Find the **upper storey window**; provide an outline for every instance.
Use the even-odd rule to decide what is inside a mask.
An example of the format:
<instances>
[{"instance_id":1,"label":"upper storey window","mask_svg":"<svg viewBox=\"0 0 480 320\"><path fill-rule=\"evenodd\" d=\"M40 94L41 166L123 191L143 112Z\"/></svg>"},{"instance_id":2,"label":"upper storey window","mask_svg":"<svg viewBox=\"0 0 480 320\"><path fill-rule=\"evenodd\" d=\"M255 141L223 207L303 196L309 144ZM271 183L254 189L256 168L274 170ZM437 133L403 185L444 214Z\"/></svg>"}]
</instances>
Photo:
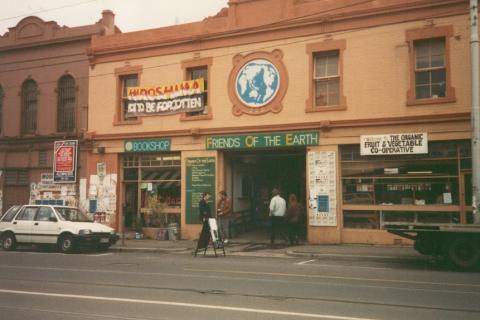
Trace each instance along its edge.
<instances>
[{"instance_id":1,"label":"upper storey window","mask_svg":"<svg viewBox=\"0 0 480 320\"><path fill-rule=\"evenodd\" d=\"M409 89L407 93L407 105L422 105L456 102L455 90L451 83L450 52L450 39L453 35L453 26L442 26L440 27L432 27L408 30L406 32L406 39L409 45L410 75L410 82Z\"/></svg>"},{"instance_id":2,"label":"upper storey window","mask_svg":"<svg viewBox=\"0 0 480 320\"><path fill-rule=\"evenodd\" d=\"M21 134L32 134L36 132L37 126L37 102L38 90L37 85L35 81L31 79L24 81L22 86L21 93Z\"/></svg>"},{"instance_id":3,"label":"upper storey window","mask_svg":"<svg viewBox=\"0 0 480 320\"><path fill-rule=\"evenodd\" d=\"M339 66L339 50L317 53L314 60L315 66L314 80L315 84L315 106L320 106L339 105L339 88L340 78L338 64Z\"/></svg>"},{"instance_id":4,"label":"upper storey window","mask_svg":"<svg viewBox=\"0 0 480 320\"><path fill-rule=\"evenodd\" d=\"M133 116L128 116L127 112L128 110L128 88L138 86L138 77L136 74L132 75L125 75L120 77L121 87L121 102L122 114L123 120L135 120L138 118Z\"/></svg>"},{"instance_id":5,"label":"upper storey window","mask_svg":"<svg viewBox=\"0 0 480 320\"><path fill-rule=\"evenodd\" d=\"M204 79L204 98L205 110L197 112L183 113L180 118L180 120L205 120L212 119L212 110L211 108L212 104L211 95L209 98L210 73L210 69L212 65L212 58L210 57L196 59L183 61L181 63L184 75L184 80Z\"/></svg>"},{"instance_id":6,"label":"upper storey window","mask_svg":"<svg viewBox=\"0 0 480 320\"><path fill-rule=\"evenodd\" d=\"M344 95L343 59L346 46L346 41L341 39L339 40L327 40L316 43L311 43L306 45L306 51L309 61L309 77L308 98L306 102L306 112L315 112L341 110L345 110L347 107L346 97Z\"/></svg>"},{"instance_id":7,"label":"upper storey window","mask_svg":"<svg viewBox=\"0 0 480 320\"><path fill-rule=\"evenodd\" d=\"M415 87L416 99L435 99L446 96L446 78L445 55L445 39L442 38L414 41L415 49Z\"/></svg>"},{"instance_id":8,"label":"upper storey window","mask_svg":"<svg viewBox=\"0 0 480 320\"><path fill-rule=\"evenodd\" d=\"M3 99L4 95L2 87L0 85L0 132L2 132L3 126Z\"/></svg>"},{"instance_id":9,"label":"upper storey window","mask_svg":"<svg viewBox=\"0 0 480 320\"><path fill-rule=\"evenodd\" d=\"M73 77L69 75L66 75L61 77L58 83L58 100L57 123L57 131L62 132L72 132L75 128L75 114L76 94L75 81Z\"/></svg>"}]
</instances>

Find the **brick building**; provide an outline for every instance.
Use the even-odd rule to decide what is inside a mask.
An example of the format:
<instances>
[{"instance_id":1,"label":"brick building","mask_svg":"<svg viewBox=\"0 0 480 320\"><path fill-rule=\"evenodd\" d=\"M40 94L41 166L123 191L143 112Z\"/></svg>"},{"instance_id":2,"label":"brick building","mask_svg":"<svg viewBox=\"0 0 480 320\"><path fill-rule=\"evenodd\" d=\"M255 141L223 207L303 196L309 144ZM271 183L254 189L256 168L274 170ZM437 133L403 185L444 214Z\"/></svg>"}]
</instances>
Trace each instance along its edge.
<instances>
[{"instance_id":1,"label":"brick building","mask_svg":"<svg viewBox=\"0 0 480 320\"><path fill-rule=\"evenodd\" d=\"M425 221L466 222L471 216L471 151L468 0L387 0L366 1L290 0L233 0L216 15L199 22L156 29L92 38L88 130L94 146L88 160L89 189L97 190L99 185L98 166L107 170L109 192L93 193L93 201L117 205L110 218L121 229L123 217L127 227L133 228L137 219L146 227L165 227L171 223L180 223L182 238L196 238L200 228L197 205L201 192L226 190L233 202L237 233L254 230L260 236L268 234L268 203L272 187L281 187L285 198L294 193L307 208L303 227L308 243L397 243L402 240L382 230L384 221ZM161 223L153 223L157 204L161 204Z\"/></svg>"},{"instance_id":2,"label":"brick building","mask_svg":"<svg viewBox=\"0 0 480 320\"><path fill-rule=\"evenodd\" d=\"M24 204L40 200L57 200L64 204L78 205L79 197L78 181L86 175L86 156L88 147L85 143L84 134L87 129L89 63L87 53L92 35L111 35L119 32L114 23L114 14L110 11L104 11L100 20L92 25L71 28L59 25L51 20L47 22L32 16L23 19L0 38L0 207L4 211L14 204ZM53 147L56 140L78 140L78 169L76 183L52 184L52 171Z\"/></svg>"}]
</instances>

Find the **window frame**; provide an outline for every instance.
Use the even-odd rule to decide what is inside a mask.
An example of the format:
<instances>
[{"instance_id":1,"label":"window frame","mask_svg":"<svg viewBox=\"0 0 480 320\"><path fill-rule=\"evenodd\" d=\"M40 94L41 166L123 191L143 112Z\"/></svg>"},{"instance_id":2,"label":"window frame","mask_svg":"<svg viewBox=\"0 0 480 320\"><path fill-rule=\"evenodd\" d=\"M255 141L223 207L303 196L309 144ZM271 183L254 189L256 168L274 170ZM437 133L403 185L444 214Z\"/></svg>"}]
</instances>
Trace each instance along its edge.
<instances>
[{"instance_id":1,"label":"window frame","mask_svg":"<svg viewBox=\"0 0 480 320\"><path fill-rule=\"evenodd\" d=\"M306 54L308 55L309 63L308 61L309 68L308 77L308 97L306 101L306 107L305 112L317 112L328 111L347 110L347 100L344 94L344 52L346 48L346 40L342 39L338 40L327 40L316 43L311 43L306 45ZM323 53L331 52L333 51L338 51L338 77L339 83L338 104L334 105L316 106L316 85L317 79L315 75L315 57Z\"/></svg>"},{"instance_id":2,"label":"window frame","mask_svg":"<svg viewBox=\"0 0 480 320\"><path fill-rule=\"evenodd\" d=\"M31 78L27 78L22 84L20 93L21 105L20 127L20 131L21 135L35 135L38 131L38 106L39 98L38 100L39 91L37 82ZM35 104L34 114L31 116L34 124L33 129L27 130L25 123L26 124L27 119L25 118L26 114L31 114L32 112L30 109L30 103L34 102ZM30 97L26 96L27 92L26 84L31 83L35 84L34 90L31 91L34 93L34 99L29 100ZM28 108L28 113L27 111L27 102L29 103Z\"/></svg>"},{"instance_id":3,"label":"window frame","mask_svg":"<svg viewBox=\"0 0 480 320\"><path fill-rule=\"evenodd\" d=\"M128 125L138 125L143 123L142 117L138 117L135 119L129 120L124 118L123 107L122 105L123 101L123 78L130 76L136 75L138 86L141 82L141 75L143 71L143 65L137 65L135 66L128 66L117 68L114 70L116 82L116 104L113 122L113 126Z\"/></svg>"},{"instance_id":4,"label":"window frame","mask_svg":"<svg viewBox=\"0 0 480 320\"><path fill-rule=\"evenodd\" d=\"M212 95L208 93L211 91L211 68L213 61L213 57L207 57L205 58L199 58L191 60L185 60L181 62L181 67L183 71L183 77L184 81L190 80L190 71L193 69L207 68L207 79L205 79L207 82L207 104L206 108L207 110L207 114L195 115L189 116L185 113L181 113L180 120L183 121L208 120L213 119L212 108Z\"/></svg>"},{"instance_id":5,"label":"window frame","mask_svg":"<svg viewBox=\"0 0 480 320\"><path fill-rule=\"evenodd\" d=\"M407 106L412 106L436 104L449 103L456 102L455 88L452 85L451 81L450 42L453 35L453 26L448 26L423 28L407 30L406 33L406 42L408 43L409 53L409 88L407 92ZM435 39L438 38L444 38L444 66L446 82L445 87L445 97L431 98L417 99L416 94L416 73L418 72L416 66L416 49L415 42L423 40ZM430 68L431 70L435 68Z\"/></svg>"},{"instance_id":6,"label":"window frame","mask_svg":"<svg viewBox=\"0 0 480 320\"><path fill-rule=\"evenodd\" d=\"M67 73L61 76L57 82L57 86L56 90L57 94L57 119L56 123L57 127L57 132L63 132L68 133L75 132L77 127L77 100L78 102L77 95L78 89L75 78L70 74ZM63 119L62 122L64 122L65 117L61 117L62 113L61 110L63 109L65 113L65 106L69 104L64 102L68 100L68 99L72 99L72 97L65 98L62 90L69 90L69 88L73 90L73 126L74 127L65 129L66 126L60 126L61 119ZM61 88L61 84L62 80L66 79L70 78L73 82L73 89L69 87Z\"/></svg>"}]
</instances>

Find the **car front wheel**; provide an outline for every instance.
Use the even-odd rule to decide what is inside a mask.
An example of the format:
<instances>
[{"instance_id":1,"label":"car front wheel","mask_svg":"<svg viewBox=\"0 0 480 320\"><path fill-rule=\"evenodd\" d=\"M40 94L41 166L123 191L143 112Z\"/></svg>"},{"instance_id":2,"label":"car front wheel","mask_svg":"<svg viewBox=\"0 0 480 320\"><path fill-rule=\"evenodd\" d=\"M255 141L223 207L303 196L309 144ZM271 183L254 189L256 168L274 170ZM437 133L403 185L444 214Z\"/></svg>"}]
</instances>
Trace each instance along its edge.
<instances>
[{"instance_id":1,"label":"car front wheel","mask_svg":"<svg viewBox=\"0 0 480 320\"><path fill-rule=\"evenodd\" d=\"M4 250L9 251L15 250L16 246L16 239L13 233L6 233L2 238L3 246Z\"/></svg>"},{"instance_id":2,"label":"car front wheel","mask_svg":"<svg viewBox=\"0 0 480 320\"><path fill-rule=\"evenodd\" d=\"M73 238L71 235L67 234L63 235L62 235L59 240L59 246L60 250L64 253L71 253L74 249L74 243Z\"/></svg>"}]
</instances>

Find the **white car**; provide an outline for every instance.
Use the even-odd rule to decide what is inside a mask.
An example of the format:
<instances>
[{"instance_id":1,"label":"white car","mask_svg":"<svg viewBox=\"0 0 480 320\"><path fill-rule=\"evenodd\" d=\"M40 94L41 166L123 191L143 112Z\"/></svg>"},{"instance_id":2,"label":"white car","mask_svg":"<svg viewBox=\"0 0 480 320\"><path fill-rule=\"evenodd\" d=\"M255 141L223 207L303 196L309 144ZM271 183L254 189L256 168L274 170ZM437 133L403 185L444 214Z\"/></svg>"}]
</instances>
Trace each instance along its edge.
<instances>
[{"instance_id":1,"label":"white car","mask_svg":"<svg viewBox=\"0 0 480 320\"><path fill-rule=\"evenodd\" d=\"M110 245L115 244L119 237L112 228L92 221L78 209L73 207L41 205L12 206L0 219L0 238L3 244L4 251L14 250L18 244L50 244L57 245L60 250L65 253L71 252L78 247L95 247L103 249L108 249Z\"/></svg>"}]
</instances>

